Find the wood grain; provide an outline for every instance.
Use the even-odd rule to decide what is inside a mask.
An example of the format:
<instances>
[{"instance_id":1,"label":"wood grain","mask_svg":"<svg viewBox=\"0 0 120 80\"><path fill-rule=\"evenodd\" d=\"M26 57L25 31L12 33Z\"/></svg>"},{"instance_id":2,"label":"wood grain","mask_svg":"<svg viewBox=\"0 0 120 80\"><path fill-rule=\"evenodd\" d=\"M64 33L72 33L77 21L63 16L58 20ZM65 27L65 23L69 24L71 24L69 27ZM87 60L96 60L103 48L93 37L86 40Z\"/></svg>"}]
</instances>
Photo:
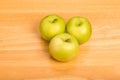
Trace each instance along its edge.
<instances>
[{"instance_id":1,"label":"wood grain","mask_svg":"<svg viewBox=\"0 0 120 80\"><path fill-rule=\"evenodd\" d=\"M84 1L80 0L72 0L68 1L62 0L43 0L45 1L37 0L3 0L5 1L0 1L0 80L120 80L120 1L118 0L100 0L102 1L93 0L89 1L85 0ZM93 30L91 39L86 43L82 45L80 45L80 48L78 56L73 60L69 62L64 63L55 61L50 57L48 49L48 43L42 39L40 34L38 30L39 23L42 18L49 14L57 14L63 17L66 21L66 22L72 17L77 15L87 17L90 21L92 25Z\"/></svg>"}]
</instances>

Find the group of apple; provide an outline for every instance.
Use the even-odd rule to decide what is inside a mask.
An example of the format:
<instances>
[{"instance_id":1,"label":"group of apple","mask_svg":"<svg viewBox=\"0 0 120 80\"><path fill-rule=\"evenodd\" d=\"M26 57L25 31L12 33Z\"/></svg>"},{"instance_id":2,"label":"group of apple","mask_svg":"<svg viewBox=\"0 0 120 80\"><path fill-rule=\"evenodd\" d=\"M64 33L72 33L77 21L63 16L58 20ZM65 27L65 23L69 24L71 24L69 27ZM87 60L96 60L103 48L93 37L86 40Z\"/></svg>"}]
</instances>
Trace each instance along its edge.
<instances>
[{"instance_id":1,"label":"group of apple","mask_svg":"<svg viewBox=\"0 0 120 80\"><path fill-rule=\"evenodd\" d=\"M62 61L68 61L76 57L78 53L79 49L79 45L85 43L90 37L92 32L91 25L87 18L82 17L78 16L72 17L66 24L63 18L57 15L49 15L45 17L41 20L39 28L41 35L43 39L50 42L49 45L49 50L50 54L55 60Z\"/></svg>"}]
</instances>

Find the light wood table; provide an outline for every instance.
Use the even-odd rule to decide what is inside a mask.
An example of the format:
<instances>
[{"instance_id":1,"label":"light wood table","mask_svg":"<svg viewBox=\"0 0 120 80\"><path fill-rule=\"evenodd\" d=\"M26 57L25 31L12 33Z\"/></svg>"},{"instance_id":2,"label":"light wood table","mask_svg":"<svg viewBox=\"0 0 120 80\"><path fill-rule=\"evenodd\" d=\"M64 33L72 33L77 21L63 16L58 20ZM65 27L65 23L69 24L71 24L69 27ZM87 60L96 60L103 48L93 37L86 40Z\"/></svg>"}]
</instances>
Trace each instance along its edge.
<instances>
[{"instance_id":1,"label":"light wood table","mask_svg":"<svg viewBox=\"0 0 120 80\"><path fill-rule=\"evenodd\" d=\"M118 0L83 0L1 0L0 3L0 80L120 80L120 1ZM92 25L93 32L92 35L91 39L86 43L82 45L80 45L79 52L78 56L73 60L65 63L55 61L50 57L48 49L48 43L41 39L41 35L39 34L38 29L39 23L42 18L49 14L57 14L61 16L65 19L66 23L71 17L78 15L76 16L83 16L89 19Z\"/></svg>"}]
</instances>

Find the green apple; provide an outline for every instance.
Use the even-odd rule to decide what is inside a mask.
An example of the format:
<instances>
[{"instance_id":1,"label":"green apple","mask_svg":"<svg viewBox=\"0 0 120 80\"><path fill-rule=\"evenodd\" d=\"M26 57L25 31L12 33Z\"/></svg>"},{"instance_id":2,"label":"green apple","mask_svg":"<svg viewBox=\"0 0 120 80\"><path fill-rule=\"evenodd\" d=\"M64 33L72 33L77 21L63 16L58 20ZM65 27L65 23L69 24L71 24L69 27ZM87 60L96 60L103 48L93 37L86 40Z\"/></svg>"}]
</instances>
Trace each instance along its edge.
<instances>
[{"instance_id":1,"label":"green apple","mask_svg":"<svg viewBox=\"0 0 120 80\"><path fill-rule=\"evenodd\" d=\"M52 39L50 42L49 46L49 50L52 57L57 60L60 61L68 61L72 59L77 55L79 48L79 44L75 37L74 37L67 33L63 33L61 34L60 34L56 36L53 38Z\"/></svg>"},{"instance_id":2,"label":"green apple","mask_svg":"<svg viewBox=\"0 0 120 80\"><path fill-rule=\"evenodd\" d=\"M72 18L68 21L67 26L67 32L72 35L77 39L80 44L84 43L89 40L90 37L92 32L91 25L87 18L76 16Z\"/></svg>"},{"instance_id":3,"label":"green apple","mask_svg":"<svg viewBox=\"0 0 120 80\"><path fill-rule=\"evenodd\" d=\"M45 17L41 20L39 28L42 38L48 41L50 41L53 37L57 35L57 34L64 33L65 29L65 22L60 16L56 15L49 15Z\"/></svg>"}]
</instances>

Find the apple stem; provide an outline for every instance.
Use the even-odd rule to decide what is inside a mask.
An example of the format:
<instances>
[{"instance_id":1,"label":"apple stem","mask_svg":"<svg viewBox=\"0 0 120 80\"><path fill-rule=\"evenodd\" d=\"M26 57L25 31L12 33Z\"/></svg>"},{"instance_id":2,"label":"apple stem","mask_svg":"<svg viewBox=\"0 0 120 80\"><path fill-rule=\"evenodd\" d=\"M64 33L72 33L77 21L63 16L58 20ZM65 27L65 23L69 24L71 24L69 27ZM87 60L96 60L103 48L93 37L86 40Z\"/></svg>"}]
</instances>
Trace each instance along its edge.
<instances>
[{"instance_id":1,"label":"apple stem","mask_svg":"<svg viewBox=\"0 0 120 80\"><path fill-rule=\"evenodd\" d=\"M76 25L79 26L83 23L80 22Z\"/></svg>"},{"instance_id":2,"label":"apple stem","mask_svg":"<svg viewBox=\"0 0 120 80\"><path fill-rule=\"evenodd\" d=\"M79 22L78 26L82 25L80 24Z\"/></svg>"},{"instance_id":3,"label":"apple stem","mask_svg":"<svg viewBox=\"0 0 120 80\"><path fill-rule=\"evenodd\" d=\"M52 23L54 23L58 20L56 19L57 18L53 19Z\"/></svg>"},{"instance_id":4,"label":"apple stem","mask_svg":"<svg viewBox=\"0 0 120 80\"><path fill-rule=\"evenodd\" d=\"M70 42L70 39L65 39L65 42Z\"/></svg>"}]
</instances>

